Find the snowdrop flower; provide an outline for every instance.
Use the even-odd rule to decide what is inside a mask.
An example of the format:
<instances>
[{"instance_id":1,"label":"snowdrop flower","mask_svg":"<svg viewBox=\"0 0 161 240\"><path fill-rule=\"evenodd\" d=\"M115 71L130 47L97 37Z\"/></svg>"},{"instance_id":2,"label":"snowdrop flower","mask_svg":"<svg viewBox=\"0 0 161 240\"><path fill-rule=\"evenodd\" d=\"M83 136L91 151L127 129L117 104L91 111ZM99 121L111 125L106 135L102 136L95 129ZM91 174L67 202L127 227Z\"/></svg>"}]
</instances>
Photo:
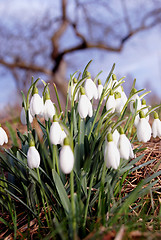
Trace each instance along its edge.
<instances>
[{"instance_id":1,"label":"snowdrop flower","mask_svg":"<svg viewBox=\"0 0 161 240\"><path fill-rule=\"evenodd\" d=\"M150 140L151 136L151 128L149 123L145 118L144 112L142 111L139 112L139 117L140 117L139 121L137 125L137 136L138 140L142 142L146 142Z\"/></svg>"},{"instance_id":2,"label":"snowdrop flower","mask_svg":"<svg viewBox=\"0 0 161 240\"><path fill-rule=\"evenodd\" d=\"M70 101L71 101L75 88L77 84L77 79L75 78L74 77L73 82L69 88L69 97ZM77 91L74 98L74 101L78 100L78 91Z\"/></svg>"},{"instance_id":3,"label":"snowdrop flower","mask_svg":"<svg viewBox=\"0 0 161 240\"><path fill-rule=\"evenodd\" d=\"M56 114L56 111L54 106L50 98L50 96L48 92L46 92L45 97L44 112L44 117L47 122L49 119L52 120L54 115Z\"/></svg>"},{"instance_id":4,"label":"snowdrop flower","mask_svg":"<svg viewBox=\"0 0 161 240\"><path fill-rule=\"evenodd\" d=\"M40 155L36 148L35 149L35 144L33 140L30 140L29 147L27 154L27 161L28 167L32 169L34 168L38 168L40 164Z\"/></svg>"},{"instance_id":5,"label":"snowdrop flower","mask_svg":"<svg viewBox=\"0 0 161 240\"><path fill-rule=\"evenodd\" d=\"M135 117L134 124L134 125L136 128L138 124L140 119L139 115L138 113Z\"/></svg>"},{"instance_id":6,"label":"snowdrop flower","mask_svg":"<svg viewBox=\"0 0 161 240\"><path fill-rule=\"evenodd\" d=\"M38 89L35 87L34 86L33 95L30 102L30 108L31 114L34 118L34 116L39 114L41 113L43 108L42 99L39 95L38 93Z\"/></svg>"},{"instance_id":7,"label":"snowdrop flower","mask_svg":"<svg viewBox=\"0 0 161 240\"><path fill-rule=\"evenodd\" d=\"M53 121L53 122L50 128L49 136L50 140L51 143L55 145L60 144L62 139L61 136L62 138L62 130L59 123L58 122L57 116L55 115L54 114Z\"/></svg>"},{"instance_id":8,"label":"snowdrop flower","mask_svg":"<svg viewBox=\"0 0 161 240\"><path fill-rule=\"evenodd\" d=\"M146 102L146 100L144 99L142 99L142 105L141 106L142 108L147 107ZM148 108L146 108L142 110L144 113L146 115L148 111ZM149 115L148 115L145 117L148 122L149 120Z\"/></svg>"},{"instance_id":9,"label":"snowdrop flower","mask_svg":"<svg viewBox=\"0 0 161 240\"><path fill-rule=\"evenodd\" d=\"M134 88L131 90L131 95L134 94L131 98L130 105L130 111L134 114L135 113L135 108L137 102L137 109L136 110L140 110L141 108L141 102L140 98L136 92L138 91Z\"/></svg>"},{"instance_id":10,"label":"snowdrop flower","mask_svg":"<svg viewBox=\"0 0 161 240\"><path fill-rule=\"evenodd\" d=\"M72 171L74 164L74 155L72 150L70 146L69 147L69 142L68 138L65 138L64 140L64 144L60 152L60 158L59 156L60 163L60 167L62 171L64 174L68 174Z\"/></svg>"},{"instance_id":11,"label":"snowdrop flower","mask_svg":"<svg viewBox=\"0 0 161 240\"><path fill-rule=\"evenodd\" d=\"M1 126L1 123L0 126L0 145L1 147L4 143L8 143L8 137L5 131Z\"/></svg>"},{"instance_id":12,"label":"snowdrop flower","mask_svg":"<svg viewBox=\"0 0 161 240\"><path fill-rule=\"evenodd\" d=\"M134 158L134 155L131 144L129 140L124 133L124 131L122 127L120 127L120 135L118 143L118 148L120 153L120 157L126 160L128 160L130 158Z\"/></svg>"},{"instance_id":13,"label":"snowdrop flower","mask_svg":"<svg viewBox=\"0 0 161 240\"><path fill-rule=\"evenodd\" d=\"M27 118L25 110L23 106L22 107L20 115L20 119L22 124L25 125L27 124ZM33 118L30 112L30 108L28 111L29 118L29 122L32 123L33 122Z\"/></svg>"},{"instance_id":14,"label":"snowdrop flower","mask_svg":"<svg viewBox=\"0 0 161 240\"><path fill-rule=\"evenodd\" d=\"M113 140L116 145L117 146L119 139L120 135L117 129L115 129L112 135L113 135Z\"/></svg>"},{"instance_id":15,"label":"snowdrop flower","mask_svg":"<svg viewBox=\"0 0 161 240\"><path fill-rule=\"evenodd\" d=\"M161 122L157 113L155 111L154 114L154 120L152 124L152 133L154 138L158 136L159 137L161 137Z\"/></svg>"},{"instance_id":16,"label":"snowdrop flower","mask_svg":"<svg viewBox=\"0 0 161 240\"><path fill-rule=\"evenodd\" d=\"M87 78L87 80L85 82L84 87L86 96L89 98L90 101L92 98L97 99L98 97L98 93L97 88L95 84L92 80L91 78Z\"/></svg>"},{"instance_id":17,"label":"snowdrop flower","mask_svg":"<svg viewBox=\"0 0 161 240\"><path fill-rule=\"evenodd\" d=\"M102 80L98 79L98 88L97 86L98 94L98 98L100 99L102 94L103 88L103 84L102 86L101 81Z\"/></svg>"},{"instance_id":18,"label":"snowdrop flower","mask_svg":"<svg viewBox=\"0 0 161 240\"><path fill-rule=\"evenodd\" d=\"M120 92L115 92L115 95L114 93L116 103L115 110L117 113L121 113L122 109L123 109L124 105L122 101Z\"/></svg>"},{"instance_id":19,"label":"snowdrop flower","mask_svg":"<svg viewBox=\"0 0 161 240\"><path fill-rule=\"evenodd\" d=\"M110 91L106 104L106 110L109 111L107 110L111 109L111 113L114 113L116 105L116 100L115 99L113 90L110 90Z\"/></svg>"},{"instance_id":20,"label":"snowdrop flower","mask_svg":"<svg viewBox=\"0 0 161 240\"><path fill-rule=\"evenodd\" d=\"M90 101L86 95L85 96L85 91L83 87L82 86L80 90L81 94L78 104L78 111L81 118L86 118L87 116L88 114L90 118L91 116L92 118L93 112L92 105Z\"/></svg>"},{"instance_id":21,"label":"snowdrop flower","mask_svg":"<svg viewBox=\"0 0 161 240\"><path fill-rule=\"evenodd\" d=\"M105 142L106 146L105 144L104 157L104 159L105 163L108 168L113 167L111 168L117 169L119 167L120 161L120 154L113 140L112 134L110 133L108 133L107 138L107 142Z\"/></svg>"}]
</instances>

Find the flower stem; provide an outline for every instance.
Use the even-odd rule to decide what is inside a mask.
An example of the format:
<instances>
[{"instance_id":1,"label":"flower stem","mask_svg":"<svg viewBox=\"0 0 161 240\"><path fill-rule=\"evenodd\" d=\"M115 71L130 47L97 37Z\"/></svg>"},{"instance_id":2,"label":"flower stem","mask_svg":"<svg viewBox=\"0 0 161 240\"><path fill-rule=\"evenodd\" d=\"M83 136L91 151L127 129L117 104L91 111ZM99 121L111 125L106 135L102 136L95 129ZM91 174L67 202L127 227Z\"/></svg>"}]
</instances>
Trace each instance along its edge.
<instances>
[{"instance_id":1,"label":"flower stem","mask_svg":"<svg viewBox=\"0 0 161 240\"><path fill-rule=\"evenodd\" d=\"M74 174L73 169L70 174L70 184L71 200L71 204L72 214L72 218L73 234L73 239L76 239L76 216L75 209L74 194Z\"/></svg>"}]
</instances>

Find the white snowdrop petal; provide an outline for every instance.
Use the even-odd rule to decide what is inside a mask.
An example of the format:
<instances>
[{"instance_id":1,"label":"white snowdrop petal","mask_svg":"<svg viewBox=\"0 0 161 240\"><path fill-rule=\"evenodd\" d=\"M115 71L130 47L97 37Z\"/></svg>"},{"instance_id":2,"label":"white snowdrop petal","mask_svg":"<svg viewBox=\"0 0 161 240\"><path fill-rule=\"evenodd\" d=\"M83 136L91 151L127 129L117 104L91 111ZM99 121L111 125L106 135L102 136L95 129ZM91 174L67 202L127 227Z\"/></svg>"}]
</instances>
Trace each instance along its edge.
<instances>
[{"instance_id":1,"label":"white snowdrop petal","mask_svg":"<svg viewBox=\"0 0 161 240\"><path fill-rule=\"evenodd\" d=\"M24 125L28 124L27 123L26 119L26 115L24 107L21 109L20 117L21 123ZM33 118L30 112L30 108L28 111L29 115L29 122L32 123L33 119Z\"/></svg>"},{"instance_id":2,"label":"white snowdrop petal","mask_svg":"<svg viewBox=\"0 0 161 240\"><path fill-rule=\"evenodd\" d=\"M54 115L56 114L55 108L51 100L49 99L45 101L44 108L44 117L47 122L50 118L52 120Z\"/></svg>"},{"instance_id":3,"label":"white snowdrop petal","mask_svg":"<svg viewBox=\"0 0 161 240\"><path fill-rule=\"evenodd\" d=\"M100 84L98 86L98 97L100 100L101 96L103 90L103 86L104 85Z\"/></svg>"},{"instance_id":4,"label":"white snowdrop petal","mask_svg":"<svg viewBox=\"0 0 161 240\"><path fill-rule=\"evenodd\" d=\"M81 96L78 103L78 111L81 118L86 118L89 112L89 102L90 102L86 95L81 95Z\"/></svg>"},{"instance_id":5,"label":"white snowdrop petal","mask_svg":"<svg viewBox=\"0 0 161 240\"><path fill-rule=\"evenodd\" d=\"M64 130L62 130L60 138L60 144L63 145L64 140L67 136Z\"/></svg>"},{"instance_id":6,"label":"white snowdrop petal","mask_svg":"<svg viewBox=\"0 0 161 240\"><path fill-rule=\"evenodd\" d=\"M154 119L152 126L152 133L154 138L158 136L159 137L161 137L161 121L158 119Z\"/></svg>"},{"instance_id":7,"label":"white snowdrop petal","mask_svg":"<svg viewBox=\"0 0 161 240\"><path fill-rule=\"evenodd\" d=\"M119 139L118 144L120 155L120 157L126 160L128 160L130 155L130 151L128 139L126 138L125 134L121 134Z\"/></svg>"},{"instance_id":8,"label":"white snowdrop petal","mask_svg":"<svg viewBox=\"0 0 161 240\"><path fill-rule=\"evenodd\" d=\"M137 136L138 140L142 142L146 142L150 140L151 136L151 128L149 123L145 118L141 118L139 121L139 122L137 126Z\"/></svg>"},{"instance_id":9,"label":"white snowdrop petal","mask_svg":"<svg viewBox=\"0 0 161 240\"><path fill-rule=\"evenodd\" d=\"M61 136L62 130L58 122L53 122L50 128L49 137L52 144L56 145L61 143Z\"/></svg>"},{"instance_id":10,"label":"white snowdrop petal","mask_svg":"<svg viewBox=\"0 0 161 240\"><path fill-rule=\"evenodd\" d=\"M64 174L68 174L72 171L74 164L74 155L69 145L64 145L66 146L63 146L60 152L60 167L62 171Z\"/></svg>"},{"instance_id":11,"label":"white snowdrop petal","mask_svg":"<svg viewBox=\"0 0 161 240\"><path fill-rule=\"evenodd\" d=\"M117 169L120 163L120 154L114 142L112 140L111 142L107 142L105 147L104 156L104 160L106 164L106 165L108 168L113 167L111 168Z\"/></svg>"},{"instance_id":12,"label":"white snowdrop petal","mask_svg":"<svg viewBox=\"0 0 161 240\"><path fill-rule=\"evenodd\" d=\"M0 128L0 143L1 147L4 143L8 143L8 137L5 131L1 126Z\"/></svg>"},{"instance_id":13,"label":"white snowdrop petal","mask_svg":"<svg viewBox=\"0 0 161 240\"><path fill-rule=\"evenodd\" d=\"M111 113L113 113L115 111L116 103L114 96L115 95L110 95L106 103L106 110L109 111L107 110L111 109Z\"/></svg>"},{"instance_id":14,"label":"white snowdrop petal","mask_svg":"<svg viewBox=\"0 0 161 240\"><path fill-rule=\"evenodd\" d=\"M112 135L113 135L113 140L116 145L117 146L120 135L117 129L115 129L115 130Z\"/></svg>"},{"instance_id":15,"label":"white snowdrop petal","mask_svg":"<svg viewBox=\"0 0 161 240\"><path fill-rule=\"evenodd\" d=\"M36 146L32 146L30 147L29 148L27 154L27 161L29 168L33 169L34 168L38 168L40 164L40 157L39 153L35 147Z\"/></svg>"},{"instance_id":16,"label":"white snowdrop petal","mask_svg":"<svg viewBox=\"0 0 161 240\"><path fill-rule=\"evenodd\" d=\"M39 95L39 93L38 95L37 93L33 95L30 102L30 109L32 116L33 116L37 115L41 113L43 107L42 103L42 99Z\"/></svg>"},{"instance_id":17,"label":"white snowdrop petal","mask_svg":"<svg viewBox=\"0 0 161 240\"><path fill-rule=\"evenodd\" d=\"M89 99L90 100L94 97L96 100L98 97L98 93L97 88L95 84L91 79L87 79L85 82L84 87L86 95Z\"/></svg>"}]
</instances>

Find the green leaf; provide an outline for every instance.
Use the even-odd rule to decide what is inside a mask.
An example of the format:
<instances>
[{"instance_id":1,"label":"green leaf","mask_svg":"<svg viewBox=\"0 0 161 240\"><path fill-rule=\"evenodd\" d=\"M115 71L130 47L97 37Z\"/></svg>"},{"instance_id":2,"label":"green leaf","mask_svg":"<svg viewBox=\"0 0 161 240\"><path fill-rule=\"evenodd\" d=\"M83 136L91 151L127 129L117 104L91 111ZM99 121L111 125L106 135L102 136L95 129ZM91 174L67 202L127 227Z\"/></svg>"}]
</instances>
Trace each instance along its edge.
<instances>
[{"instance_id":1,"label":"green leaf","mask_svg":"<svg viewBox=\"0 0 161 240\"><path fill-rule=\"evenodd\" d=\"M8 128L10 135L11 138L14 146L18 147L17 139L16 134L14 130L9 122L6 122L6 127Z\"/></svg>"},{"instance_id":2,"label":"green leaf","mask_svg":"<svg viewBox=\"0 0 161 240\"><path fill-rule=\"evenodd\" d=\"M70 203L67 193L64 186L63 185L61 180L59 176L55 170L53 169L52 168L52 173L53 179L55 183L55 185L59 195L61 204L62 204L67 215L69 214L70 210L70 205L71 207Z\"/></svg>"}]
</instances>

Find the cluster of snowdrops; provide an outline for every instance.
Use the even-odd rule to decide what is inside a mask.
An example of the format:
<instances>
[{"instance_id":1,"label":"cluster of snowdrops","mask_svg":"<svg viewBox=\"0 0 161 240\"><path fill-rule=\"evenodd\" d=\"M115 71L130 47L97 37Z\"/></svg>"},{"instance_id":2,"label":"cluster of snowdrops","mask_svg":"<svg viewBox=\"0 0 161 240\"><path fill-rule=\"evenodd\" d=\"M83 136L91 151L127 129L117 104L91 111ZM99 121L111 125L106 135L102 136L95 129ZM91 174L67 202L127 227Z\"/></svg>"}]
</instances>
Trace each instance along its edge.
<instances>
[{"instance_id":1,"label":"cluster of snowdrops","mask_svg":"<svg viewBox=\"0 0 161 240\"><path fill-rule=\"evenodd\" d=\"M129 97L127 97L123 89L123 79L117 80L116 75L112 74L107 86L103 86L100 79L93 81L89 72L86 72L86 75L83 81L79 81L79 79L73 77L70 82L68 88L68 92L70 100L77 104L77 110L81 119L91 118L95 110L94 107L99 100L102 99L102 103L106 106L107 113L116 113L118 116L122 114L127 106L134 117L134 125L136 129L138 142L146 142L150 140L151 136L156 137L161 137L161 122L159 119L158 114L154 111L149 111L149 107L143 97L144 95L139 96L140 92L133 88L130 93ZM31 86L29 90L26 103L23 102L20 118L23 125L27 125L32 123L34 117L43 117L47 121L51 121L52 123L49 132L49 138L52 145L60 145L59 166L63 173L68 174L71 172L74 166L74 150L70 140L70 131L62 124L61 117L63 113L59 114L56 105L51 101L49 87L43 80L37 79ZM112 122L105 137L104 160L108 168L112 167L116 170L119 166L121 158L127 160L134 157L133 149L129 139L125 133L123 126L120 125L116 128L114 128L114 122ZM38 168L40 164L41 158L38 151L35 146L34 140L30 133L29 147L27 154L27 162L29 169ZM0 127L0 146L9 141L6 133L2 127ZM37 81L42 81L44 85L44 90L41 98L39 94L37 86ZM149 113L153 113L152 127L149 122Z\"/></svg>"}]
</instances>

